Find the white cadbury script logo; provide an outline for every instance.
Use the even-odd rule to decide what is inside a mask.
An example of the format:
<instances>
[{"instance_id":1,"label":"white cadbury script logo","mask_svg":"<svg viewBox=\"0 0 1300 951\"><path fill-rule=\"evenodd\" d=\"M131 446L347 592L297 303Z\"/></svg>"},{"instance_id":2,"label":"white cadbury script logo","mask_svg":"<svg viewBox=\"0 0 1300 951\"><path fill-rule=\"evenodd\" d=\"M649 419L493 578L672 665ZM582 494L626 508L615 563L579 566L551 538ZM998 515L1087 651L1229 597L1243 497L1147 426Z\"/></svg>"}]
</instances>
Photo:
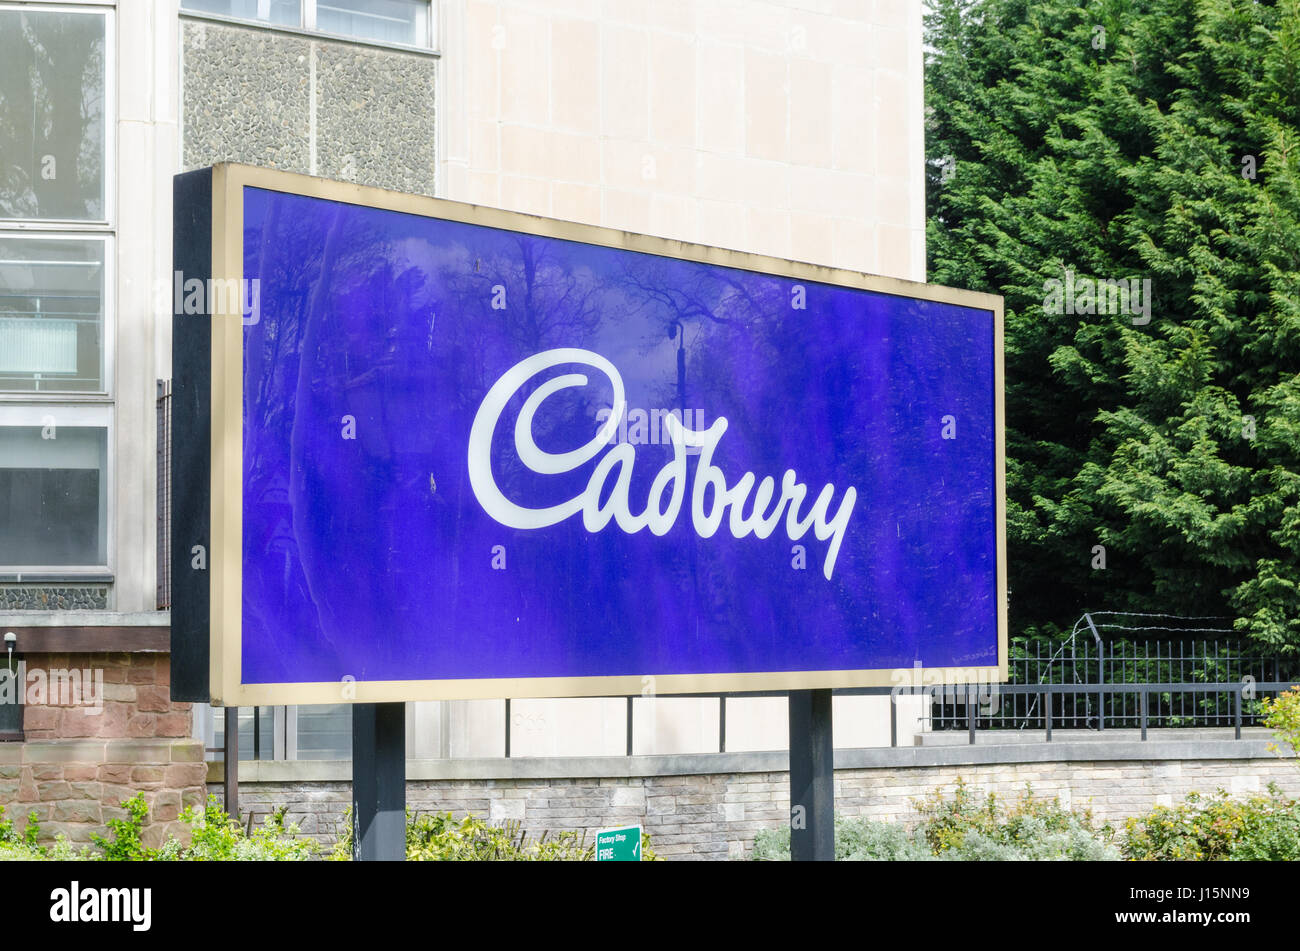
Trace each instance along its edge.
<instances>
[{"instance_id":1,"label":"white cadbury script logo","mask_svg":"<svg viewBox=\"0 0 1300 951\"><path fill-rule=\"evenodd\" d=\"M829 542L822 571L829 580L858 494L854 486L846 487L834 517L827 520L836 488L827 483L802 518L797 512L809 493L791 468L783 473L779 498L772 504L776 483L770 475L757 482L753 472L745 472L731 488L711 459L729 424L724 416L702 431L692 430L671 414L663 419L673 446L673 459L658 472L650 488L644 512L634 515L628 493L637 450L629 442L608 446L627 408L622 378L612 363L595 352L576 348L558 348L536 354L517 363L488 390L473 420L468 448L469 482L478 501L493 520L514 529L537 529L550 526L581 512L585 529L592 533L603 530L613 518L621 530L631 535L647 527L657 537L666 534L679 517L685 491L688 446L700 448L691 501L691 519L696 533L703 538L714 536L726 515L732 537L769 537L785 515L785 531L791 540L801 539L811 527L817 539ZM491 445L501 415L511 398L535 375L561 364L583 364L604 373L612 385L615 405L591 441L569 452L551 453L538 448L533 436L533 419L543 401L561 389L588 385L585 373L561 374L540 384L526 399L515 423L514 444L519 459L530 471L543 475L565 474L585 465L606 449L582 493L564 502L541 508L528 508L506 498L495 482L491 467ZM603 507L600 502L607 481L612 476L616 480ZM741 512L752 489L754 493L749 516ZM706 508L705 491L713 487L712 505Z\"/></svg>"}]
</instances>

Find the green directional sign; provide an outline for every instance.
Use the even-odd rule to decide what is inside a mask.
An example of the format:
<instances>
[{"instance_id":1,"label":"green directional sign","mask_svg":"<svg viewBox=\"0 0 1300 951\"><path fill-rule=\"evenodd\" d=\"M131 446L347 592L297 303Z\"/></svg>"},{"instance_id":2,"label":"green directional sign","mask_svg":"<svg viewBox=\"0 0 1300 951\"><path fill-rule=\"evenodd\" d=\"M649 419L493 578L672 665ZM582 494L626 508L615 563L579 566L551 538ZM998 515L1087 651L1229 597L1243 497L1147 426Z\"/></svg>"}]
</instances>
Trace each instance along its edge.
<instances>
[{"instance_id":1,"label":"green directional sign","mask_svg":"<svg viewBox=\"0 0 1300 951\"><path fill-rule=\"evenodd\" d=\"M597 831L596 836L596 861L641 861L641 847L642 827L637 825L633 826Z\"/></svg>"}]
</instances>

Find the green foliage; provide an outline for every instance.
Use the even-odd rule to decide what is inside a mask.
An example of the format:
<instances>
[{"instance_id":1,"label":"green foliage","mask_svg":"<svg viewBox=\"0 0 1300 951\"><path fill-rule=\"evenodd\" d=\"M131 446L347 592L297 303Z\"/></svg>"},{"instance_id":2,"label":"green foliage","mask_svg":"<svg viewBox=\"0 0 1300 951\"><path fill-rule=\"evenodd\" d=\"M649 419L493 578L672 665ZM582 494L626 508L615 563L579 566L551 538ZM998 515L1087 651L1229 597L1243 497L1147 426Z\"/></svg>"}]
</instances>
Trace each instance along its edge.
<instances>
[{"instance_id":1,"label":"green foliage","mask_svg":"<svg viewBox=\"0 0 1300 951\"><path fill-rule=\"evenodd\" d=\"M1297 757L1296 765L1300 767L1300 687L1294 687L1273 698L1262 698L1259 704L1263 724L1274 731L1277 736L1290 746ZM1277 750L1277 746L1273 745L1269 749Z\"/></svg>"},{"instance_id":2,"label":"green foliage","mask_svg":"<svg viewBox=\"0 0 1300 951\"><path fill-rule=\"evenodd\" d=\"M414 814L407 810L406 855L408 861L589 861L594 859L594 843L588 845L585 832L568 830L555 833L544 832L532 838L517 820L494 826L478 816L468 815L458 821L449 813ZM350 860L353 846L353 827L350 806L345 813L343 829L330 857L334 860ZM642 861L653 861L657 858L651 847L649 834L642 831Z\"/></svg>"},{"instance_id":3,"label":"green foliage","mask_svg":"<svg viewBox=\"0 0 1300 951\"><path fill-rule=\"evenodd\" d=\"M842 861L915 861L933 859L924 838L900 823L890 823L837 815L835 819L835 847L836 859ZM751 858L758 861L785 861L790 859L790 831L787 825L776 829L764 829L756 832Z\"/></svg>"},{"instance_id":4,"label":"green foliage","mask_svg":"<svg viewBox=\"0 0 1300 951\"><path fill-rule=\"evenodd\" d=\"M548 836L545 832L531 842L518 823L513 821L500 825L491 825L481 818L470 815L458 821L449 813L417 815L407 825L407 859L413 861L491 861L592 860L595 846L586 844L585 834L567 831Z\"/></svg>"},{"instance_id":5,"label":"green foliage","mask_svg":"<svg viewBox=\"0 0 1300 951\"><path fill-rule=\"evenodd\" d=\"M1067 810L1055 799L1035 798L1029 785L1018 800L1008 803L991 792L980 799L962 779L958 778L952 797L948 799L940 789L915 804L921 820L918 828L933 855L943 857L977 859L1050 859L1093 860L1118 857L1108 846L1112 833L1108 825L1095 829L1091 810Z\"/></svg>"},{"instance_id":6,"label":"green foliage","mask_svg":"<svg viewBox=\"0 0 1300 951\"><path fill-rule=\"evenodd\" d=\"M280 861L303 860L313 857L320 847L313 839L301 836L297 825L285 821L286 809L282 807L266 818L261 826L247 834L218 807L215 797L209 797L207 809L199 810L187 807L180 816L192 829L191 843L187 845L170 836L159 850L145 849L142 839L143 827L148 818L148 807L142 792L120 803L127 817L107 820L110 837L91 835L98 852L86 847L76 851L61 833L50 846L38 845L39 825L35 813L31 814L26 828L21 836L13 832L11 821L2 819L4 807L0 807L0 860L209 861Z\"/></svg>"},{"instance_id":7,"label":"green foliage","mask_svg":"<svg viewBox=\"0 0 1300 951\"><path fill-rule=\"evenodd\" d=\"M1123 857L1134 860L1300 860L1300 803L1286 798L1276 786L1270 785L1269 795L1242 800L1233 800L1221 789L1211 796L1190 793L1182 804L1172 807L1157 807L1143 816L1129 819L1125 826L1122 845Z\"/></svg>"},{"instance_id":8,"label":"green foliage","mask_svg":"<svg viewBox=\"0 0 1300 951\"><path fill-rule=\"evenodd\" d=\"M28 821L23 834L23 844L29 847L35 847L39 836L39 822L37 812L31 811L28 816Z\"/></svg>"},{"instance_id":9,"label":"green foliage","mask_svg":"<svg viewBox=\"0 0 1300 951\"><path fill-rule=\"evenodd\" d=\"M107 839L98 835L92 835L92 841L101 850L103 861L142 861L156 858L156 852L145 848L141 839L141 831L148 814L148 808L143 793L138 794L120 803L127 812L126 819L109 819L106 824L112 836Z\"/></svg>"},{"instance_id":10,"label":"green foliage","mask_svg":"<svg viewBox=\"0 0 1300 951\"><path fill-rule=\"evenodd\" d=\"M1001 293L1006 299L1007 512L1012 624L1020 632L1051 635L1064 620L1092 607L1234 617L1237 629L1281 651L1300 649L1300 215L1300 0L1102 0L930 0L926 23L928 277L935 282ZM1129 313L1061 313L1045 306L1049 280L1064 280L1066 269L1094 279L1152 279L1151 321L1135 323ZM1106 570L1092 569L1092 547L1106 546Z\"/></svg>"},{"instance_id":11,"label":"green foliage","mask_svg":"<svg viewBox=\"0 0 1300 951\"><path fill-rule=\"evenodd\" d=\"M206 808L199 811L187 806L179 818L192 828L191 844L187 847L174 838L169 838L157 855L158 860L198 861L302 861L314 857L319 847L315 840L302 836L296 823L286 823L286 807L280 807L264 818L262 825L245 834L243 828L220 808L215 797L209 795Z\"/></svg>"},{"instance_id":12,"label":"green foliage","mask_svg":"<svg viewBox=\"0 0 1300 951\"><path fill-rule=\"evenodd\" d=\"M33 811L29 813L26 826L22 834L16 833L13 828L13 820L4 818L5 814L5 807L0 804L0 846L9 845L22 845L35 846L39 832L39 821L37 813Z\"/></svg>"},{"instance_id":13,"label":"green foliage","mask_svg":"<svg viewBox=\"0 0 1300 951\"><path fill-rule=\"evenodd\" d=\"M351 861L352 853L354 838L354 832L351 806L347 806L344 811L341 834L337 838L328 858L332 861ZM408 809L408 823L410 818Z\"/></svg>"},{"instance_id":14,"label":"green foliage","mask_svg":"<svg viewBox=\"0 0 1300 951\"><path fill-rule=\"evenodd\" d=\"M1035 799L1029 787L1018 801L1009 804L993 793L979 798L960 778L950 799L941 790L915 803L918 819L913 824L881 822L862 818L837 816L835 822L835 851L838 860L918 861L923 860L994 861L1023 860L1057 860L1090 861L1119 859L1119 854L1110 843L1113 834L1109 826L1096 827L1088 810L1071 811L1062 807L1057 800ZM786 860L790 857L789 828L759 831L754 840L753 860Z\"/></svg>"},{"instance_id":15,"label":"green foliage","mask_svg":"<svg viewBox=\"0 0 1300 951\"><path fill-rule=\"evenodd\" d=\"M0 861L47 860L72 860L90 857L86 849L76 853L61 832L56 838L54 843L47 847L38 843L40 829L39 818L36 812L29 812L26 826L21 834L14 831L12 820L4 818L5 809L0 805Z\"/></svg>"}]
</instances>

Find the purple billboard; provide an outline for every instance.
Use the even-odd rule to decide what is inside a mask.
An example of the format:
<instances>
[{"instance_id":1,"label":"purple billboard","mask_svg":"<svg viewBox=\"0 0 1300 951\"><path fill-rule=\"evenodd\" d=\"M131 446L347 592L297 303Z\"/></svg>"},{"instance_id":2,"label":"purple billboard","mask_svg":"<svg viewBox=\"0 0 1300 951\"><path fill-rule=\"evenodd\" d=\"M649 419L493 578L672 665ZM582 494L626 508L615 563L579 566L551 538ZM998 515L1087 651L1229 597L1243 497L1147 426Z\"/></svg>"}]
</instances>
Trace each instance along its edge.
<instances>
[{"instance_id":1,"label":"purple billboard","mask_svg":"<svg viewBox=\"0 0 1300 951\"><path fill-rule=\"evenodd\" d=\"M212 600L229 608L209 636L226 703L637 693L650 676L657 692L889 684L891 671L920 667L996 671L1005 664L1000 417L1000 301L986 297L233 166L211 199L232 235L214 229L214 276L240 281L240 313L212 320L212 523ZM221 439L238 432L238 452Z\"/></svg>"}]
</instances>

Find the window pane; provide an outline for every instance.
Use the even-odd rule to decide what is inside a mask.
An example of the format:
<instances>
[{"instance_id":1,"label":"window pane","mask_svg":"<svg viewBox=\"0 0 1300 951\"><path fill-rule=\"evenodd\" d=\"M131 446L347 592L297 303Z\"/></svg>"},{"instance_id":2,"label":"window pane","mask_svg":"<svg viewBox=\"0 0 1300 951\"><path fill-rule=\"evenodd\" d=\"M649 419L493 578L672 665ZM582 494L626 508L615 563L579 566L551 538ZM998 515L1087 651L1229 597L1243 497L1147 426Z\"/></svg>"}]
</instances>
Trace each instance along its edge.
<instances>
[{"instance_id":1,"label":"window pane","mask_svg":"<svg viewBox=\"0 0 1300 951\"><path fill-rule=\"evenodd\" d=\"M259 708L241 707L238 712L239 760L270 760L274 758L274 707L264 706ZM225 708L210 707L207 714L213 718L213 748L224 748L225 732Z\"/></svg>"},{"instance_id":2,"label":"window pane","mask_svg":"<svg viewBox=\"0 0 1300 951\"><path fill-rule=\"evenodd\" d=\"M105 86L105 16L92 13L70 13L0 9L0 163L0 218L104 220Z\"/></svg>"},{"instance_id":3,"label":"window pane","mask_svg":"<svg viewBox=\"0 0 1300 951\"><path fill-rule=\"evenodd\" d=\"M57 407L50 407L49 426L0 427L0 557L0 565L19 567L101 566L106 564L106 478L107 430L93 427L65 427L57 425Z\"/></svg>"},{"instance_id":4,"label":"window pane","mask_svg":"<svg viewBox=\"0 0 1300 951\"><path fill-rule=\"evenodd\" d=\"M299 0L183 0L182 5L183 9L249 20L255 20L283 26L301 26Z\"/></svg>"},{"instance_id":5,"label":"window pane","mask_svg":"<svg viewBox=\"0 0 1300 951\"><path fill-rule=\"evenodd\" d=\"M20 665L21 657L16 654L13 658L13 667L12 672L8 665L8 655L6 654L6 662L0 665L0 737L13 737L21 734L23 726L23 700L26 685L18 675L23 669Z\"/></svg>"},{"instance_id":6,"label":"window pane","mask_svg":"<svg viewBox=\"0 0 1300 951\"><path fill-rule=\"evenodd\" d=\"M103 318L104 242L94 239L0 238L0 391L103 391Z\"/></svg>"},{"instance_id":7,"label":"window pane","mask_svg":"<svg viewBox=\"0 0 1300 951\"><path fill-rule=\"evenodd\" d=\"M429 0L317 0L317 29L324 32L379 41L424 47L428 45L428 32Z\"/></svg>"},{"instance_id":8,"label":"window pane","mask_svg":"<svg viewBox=\"0 0 1300 951\"><path fill-rule=\"evenodd\" d=\"M297 759L304 760L346 759L351 757L352 710L349 704L298 706L297 711Z\"/></svg>"}]
</instances>

